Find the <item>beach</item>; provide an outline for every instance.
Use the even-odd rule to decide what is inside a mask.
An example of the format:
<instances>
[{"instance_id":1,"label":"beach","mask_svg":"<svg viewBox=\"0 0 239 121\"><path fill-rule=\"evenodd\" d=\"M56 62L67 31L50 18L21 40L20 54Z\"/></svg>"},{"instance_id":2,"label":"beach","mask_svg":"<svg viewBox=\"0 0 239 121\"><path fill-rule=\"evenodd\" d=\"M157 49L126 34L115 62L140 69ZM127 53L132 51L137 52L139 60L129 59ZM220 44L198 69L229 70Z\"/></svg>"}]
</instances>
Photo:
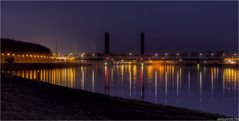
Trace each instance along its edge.
<instances>
[{"instance_id":1,"label":"beach","mask_svg":"<svg viewBox=\"0 0 239 121\"><path fill-rule=\"evenodd\" d=\"M64 87L53 85L39 81L35 80L29 80L3 73L1 75L1 119L6 120L12 120L16 119L27 120L41 119L50 120L52 119L57 120L74 120L78 119L82 120L95 119L113 120L120 119L139 119L143 120L150 119L195 119L200 120L204 119L207 120L212 119L216 120L225 116L220 115L191 110L190 109L173 107L171 106L159 105L141 101L126 99L98 94L80 90L76 89L72 89Z\"/></svg>"}]
</instances>

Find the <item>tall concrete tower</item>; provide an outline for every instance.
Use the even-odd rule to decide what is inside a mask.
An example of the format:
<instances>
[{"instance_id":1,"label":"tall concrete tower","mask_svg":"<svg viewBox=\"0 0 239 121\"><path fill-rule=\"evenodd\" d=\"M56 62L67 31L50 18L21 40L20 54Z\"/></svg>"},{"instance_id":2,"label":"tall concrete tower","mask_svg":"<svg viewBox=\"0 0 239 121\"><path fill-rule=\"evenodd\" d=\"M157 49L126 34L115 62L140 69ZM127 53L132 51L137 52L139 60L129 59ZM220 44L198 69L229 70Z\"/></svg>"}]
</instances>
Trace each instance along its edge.
<instances>
[{"instance_id":1,"label":"tall concrete tower","mask_svg":"<svg viewBox=\"0 0 239 121\"><path fill-rule=\"evenodd\" d=\"M109 51L109 32L105 32L105 55L109 55L110 54Z\"/></svg>"},{"instance_id":2,"label":"tall concrete tower","mask_svg":"<svg viewBox=\"0 0 239 121\"><path fill-rule=\"evenodd\" d=\"M144 54L144 32L141 32L140 35L140 55L143 56Z\"/></svg>"}]
</instances>

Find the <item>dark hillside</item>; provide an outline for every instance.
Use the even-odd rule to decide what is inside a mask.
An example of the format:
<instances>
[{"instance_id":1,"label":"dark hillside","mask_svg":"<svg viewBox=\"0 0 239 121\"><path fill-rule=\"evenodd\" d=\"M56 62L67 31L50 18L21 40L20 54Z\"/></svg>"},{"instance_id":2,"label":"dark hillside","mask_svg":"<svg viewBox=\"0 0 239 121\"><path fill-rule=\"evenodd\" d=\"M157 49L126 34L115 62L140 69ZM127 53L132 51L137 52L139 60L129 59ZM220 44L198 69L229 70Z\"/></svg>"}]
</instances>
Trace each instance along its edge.
<instances>
[{"instance_id":1,"label":"dark hillside","mask_svg":"<svg viewBox=\"0 0 239 121\"><path fill-rule=\"evenodd\" d=\"M30 43L26 42L17 41L12 39L2 38L1 39L1 51L2 53L6 52L21 53L40 53L49 54L51 53L50 49L44 46L37 44Z\"/></svg>"}]
</instances>

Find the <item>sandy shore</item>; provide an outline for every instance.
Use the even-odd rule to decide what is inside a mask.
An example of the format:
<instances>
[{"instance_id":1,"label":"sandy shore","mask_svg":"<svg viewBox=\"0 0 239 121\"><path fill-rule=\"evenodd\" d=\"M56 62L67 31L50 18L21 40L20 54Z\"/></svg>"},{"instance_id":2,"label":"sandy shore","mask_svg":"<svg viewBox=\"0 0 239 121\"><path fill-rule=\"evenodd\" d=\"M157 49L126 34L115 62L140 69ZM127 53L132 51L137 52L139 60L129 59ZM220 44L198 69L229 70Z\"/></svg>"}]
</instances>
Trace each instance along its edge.
<instances>
[{"instance_id":1,"label":"sandy shore","mask_svg":"<svg viewBox=\"0 0 239 121\"><path fill-rule=\"evenodd\" d=\"M6 74L1 74L1 119L39 119L59 119L63 120L72 119L70 120L79 119L216 119L224 116L196 111L183 108L178 108L170 106L158 105L150 103L139 101L107 96L102 94L98 94L80 90L75 89L71 89L64 87L53 85L38 81L29 80L17 77L12 77Z\"/></svg>"}]
</instances>

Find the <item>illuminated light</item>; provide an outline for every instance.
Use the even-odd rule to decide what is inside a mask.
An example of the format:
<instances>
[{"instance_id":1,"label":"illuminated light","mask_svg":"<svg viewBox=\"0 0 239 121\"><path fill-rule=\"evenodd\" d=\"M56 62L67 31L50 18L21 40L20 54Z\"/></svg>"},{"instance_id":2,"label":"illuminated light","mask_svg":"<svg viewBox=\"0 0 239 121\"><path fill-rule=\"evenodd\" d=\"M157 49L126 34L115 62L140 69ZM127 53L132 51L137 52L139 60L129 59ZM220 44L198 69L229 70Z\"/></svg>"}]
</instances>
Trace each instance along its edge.
<instances>
[{"instance_id":1,"label":"illuminated light","mask_svg":"<svg viewBox=\"0 0 239 121\"><path fill-rule=\"evenodd\" d=\"M125 60L122 59L121 61L123 62Z\"/></svg>"},{"instance_id":2,"label":"illuminated light","mask_svg":"<svg viewBox=\"0 0 239 121\"><path fill-rule=\"evenodd\" d=\"M28 55L25 56L28 57Z\"/></svg>"},{"instance_id":3,"label":"illuminated light","mask_svg":"<svg viewBox=\"0 0 239 121\"><path fill-rule=\"evenodd\" d=\"M7 53L8 56L10 56L10 53Z\"/></svg>"},{"instance_id":4,"label":"illuminated light","mask_svg":"<svg viewBox=\"0 0 239 121\"><path fill-rule=\"evenodd\" d=\"M12 54L12 56L15 56L15 54Z\"/></svg>"},{"instance_id":5,"label":"illuminated light","mask_svg":"<svg viewBox=\"0 0 239 121\"><path fill-rule=\"evenodd\" d=\"M42 56L45 58L47 56ZM65 59L66 59L66 58L65 57Z\"/></svg>"},{"instance_id":6,"label":"illuminated light","mask_svg":"<svg viewBox=\"0 0 239 121\"><path fill-rule=\"evenodd\" d=\"M83 52L81 55L81 58L83 58L85 54Z\"/></svg>"},{"instance_id":7,"label":"illuminated light","mask_svg":"<svg viewBox=\"0 0 239 121\"><path fill-rule=\"evenodd\" d=\"M223 53L223 57L224 56L227 54Z\"/></svg>"},{"instance_id":8,"label":"illuminated light","mask_svg":"<svg viewBox=\"0 0 239 121\"><path fill-rule=\"evenodd\" d=\"M44 56L39 56L42 58Z\"/></svg>"},{"instance_id":9,"label":"illuminated light","mask_svg":"<svg viewBox=\"0 0 239 121\"><path fill-rule=\"evenodd\" d=\"M178 56L181 54L177 53L177 57Z\"/></svg>"},{"instance_id":10,"label":"illuminated light","mask_svg":"<svg viewBox=\"0 0 239 121\"><path fill-rule=\"evenodd\" d=\"M141 63L142 68L144 65L144 63Z\"/></svg>"},{"instance_id":11,"label":"illuminated light","mask_svg":"<svg viewBox=\"0 0 239 121\"><path fill-rule=\"evenodd\" d=\"M158 56L157 52L156 54L155 52L155 56Z\"/></svg>"},{"instance_id":12,"label":"illuminated light","mask_svg":"<svg viewBox=\"0 0 239 121\"><path fill-rule=\"evenodd\" d=\"M104 65L106 66L107 64L105 61Z\"/></svg>"},{"instance_id":13,"label":"illuminated light","mask_svg":"<svg viewBox=\"0 0 239 121\"><path fill-rule=\"evenodd\" d=\"M200 65L198 63L197 65L197 69L199 70L200 69Z\"/></svg>"},{"instance_id":14,"label":"illuminated light","mask_svg":"<svg viewBox=\"0 0 239 121\"><path fill-rule=\"evenodd\" d=\"M22 57L25 57L23 54Z\"/></svg>"},{"instance_id":15,"label":"illuminated light","mask_svg":"<svg viewBox=\"0 0 239 121\"><path fill-rule=\"evenodd\" d=\"M112 57L111 61L115 60L113 59Z\"/></svg>"},{"instance_id":16,"label":"illuminated light","mask_svg":"<svg viewBox=\"0 0 239 121\"><path fill-rule=\"evenodd\" d=\"M233 64L237 63L236 62L231 60L228 60L228 63Z\"/></svg>"},{"instance_id":17,"label":"illuminated light","mask_svg":"<svg viewBox=\"0 0 239 121\"><path fill-rule=\"evenodd\" d=\"M165 53L165 55L168 55L168 53Z\"/></svg>"},{"instance_id":18,"label":"illuminated light","mask_svg":"<svg viewBox=\"0 0 239 121\"><path fill-rule=\"evenodd\" d=\"M182 59L178 60L181 61L182 61Z\"/></svg>"},{"instance_id":19,"label":"illuminated light","mask_svg":"<svg viewBox=\"0 0 239 121\"><path fill-rule=\"evenodd\" d=\"M19 57L20 57L20 55L16 55Z\"/></svg>"},{"instance_id":20,"label":"illuminated light","mask_svg":"<svg viewBox=\"0 0 239 121\"><path fill-rule=\"evenodd\" d=\"M33 56L36 57L36 55Z\"/></svg>"},{"instance_id":21,"label":"illuminated light","mask_svg":"<svg viewBox=\"0 0 239 121\"><path fill-rule=\"evenodd\" d=\"M93 54L92 52L92 56L95 56L94 52Z\"/></svg>"},{"instance_id":22,"label":"illuminated light","mask_svg":"<svg viewBox=\"0 0 239 121\"><path fill-rule=\"evenodd\" d=\"M4 53L0 54L3 56L4 56Z\"/></svg>"},{"instance_id":23,"label":"illuminated light","mask_svg":"<svg viewBox=\"0 0 239 121\"><path fill-rule=\"evenodd\" d=\"M234 52L234 56L237 56L236 52L235 54Z\"/></svg>"},{"instance_id":24,"label":"illuminated light","mask_svg":"<svg viewBox=\"0 0 239 121\"><path fill-rule=\"evenodd\" d=\"M32 57L32 55L29 56Z\"/></svg>"},{"instance_id":25,"label":"illuminated light","mask_svg":"<svg viewBox=\"0 0 239 121\"><path fill-rule=\"evenodd\" d=\"M215 55L213 54L215 53L211 53L211 56Z\"/></svg>"},{"instance_id":26,"label":"illuminated light","mask_svg":"<svg viewBox=\"0 0 239 121\"><path fill-rule=\"evenodd\" d=\"M200 57L202 54L203 53L200 53Z\"/></svg>"},{"instance_id":27,"label":"illuminated light","mask_svg":"<svg viewBox=\"0 0 239 121\"><path fill-rule=\"evenodd\" d=\"M37 57L40 57L38 54Z\"/></svg>"},{"instance_id":28,"label":"illuminated light","mask_svg":"<svg viewBox=\"0 0 239 121\"><path fill-rule=\"evenodd\" d=\"M130 51L129 55L131 56L132 54Z\"/></svg>"}]
</instances>

